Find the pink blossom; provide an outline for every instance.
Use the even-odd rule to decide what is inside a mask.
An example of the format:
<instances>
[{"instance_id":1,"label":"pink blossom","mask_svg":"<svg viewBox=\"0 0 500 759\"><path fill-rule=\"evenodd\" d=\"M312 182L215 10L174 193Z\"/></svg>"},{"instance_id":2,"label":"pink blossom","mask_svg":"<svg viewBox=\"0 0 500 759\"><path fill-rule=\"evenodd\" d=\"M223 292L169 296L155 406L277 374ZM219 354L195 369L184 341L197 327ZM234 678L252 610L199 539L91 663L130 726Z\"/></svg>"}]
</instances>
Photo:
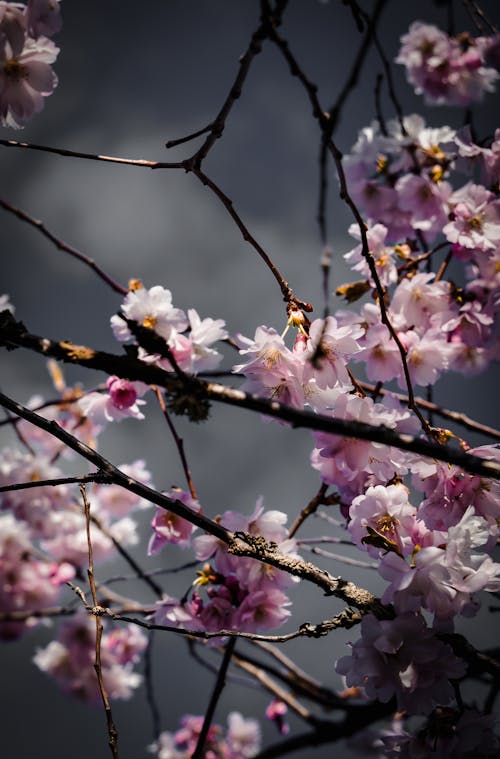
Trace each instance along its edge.
<instances>
[{"instance_id":1,"label":"pink blossom","mask_svg":"<svg viewBox=\"0 0 500 759\"><path fill-rule=\"evenodd\" d=\"M30 35L36 38L42 35L49 37L59 32L62 27L62 21L60 11L60 5L58 0L29 0L27 7L27 24Z\"/></svg>"},{"instance_id":2,"label":"pink blossom","mask_svg":"<svg viewBox=\"0 0 500 759\"><path fill-rule=\"evenodd\" d=\"M320 472L323 481L335 485L345 500L349 501L371 484L384 483L393 477L395 472L406 473L405 456L402 452L378 443L322 433L314 433L316 446L311 455L311 465ZM370 397L361 398L347 393L338 393L332 404L331 414L335 417L377 425L381 424L392 429L409 417L408 412L389 408L379 403L374 403Z\"/></svg>"},{"instance_id":3,"label":"pink blossom","mask_svg":"<svg viewBox=\"0 0 500 759\"><path fill-rule=\"evenodd\" d=\"M153 534L149 542L148 549L148 555L152 555L157 553L162 549L165 544L176 544L180 547L185 547L189 546L192 533L196 530L196 526L187 520L177 515L170 511L157 507L155 515L152 521ZM180 501L195 513L200 513L200 506L198 502L190 496L190 494L179 489L175 489L167 495Z\"/></svg>"},{"instance_id":4,"label":"pink blossom","mask_svg":"<svg viewBox=\"0 0 500 759\"><path fill-rule=\"evenodd\" d=\"M451 186L446 182L437 183L431 181L424 175L406 174L399 178L396 184L396 189L398 193L398 205L410 214L410 222L414 230L425 232L429 239L433 239L441 230L447 218L447 201L452 192Z\"/></svg>"},{"instance_id":5,"label":"pink blossom","mask_svg":"<svg viewBox=\"0 0 500 759\"><path fill-rule=\"evenodd\" d=\"M419 614L405 613L392 620L378 620L371 614L364 617L361 624L361 637L352 647L352 655L341 658L336 665L337 672L346 676L347 686L363 687L368 698L386 703L395 695L399 710L407 710L414 714L429 711L434 704L448 704L454 696L449 680L462 676L466 669L464 663L453 654L451 647L438 640L427 626L423 618Z\"/></svg>"},{"instance_id":6,"label":"pink blossom","mask_svg":"<svg viewBox=\"0 0 500 759\"><path fill-rule=\"evenodd\" d=\"M264 590L251 591L245 598L236 610L233 626L237 629L252 632L272 629L284 623L290 615L290 611L285 608L291 604L287 596L278 589L268 588Z\"/></svg>"},{"instance_id":7,"label":"pink blossom","mask_svg":"<svg viewBox=\"0 0 500 759\"><path fill-rule=\"evenodd\" d=\"M262 326L257 328L254 341L242 336L237 337L240 347L240 355L249 357L247 362L233 366L232 372L244 374L247 378L243 386L244 390L262 395L296 407L302 408L304 404L303 369L304 361L302 352L293 352L288 349L283 340L274 329Z\"/></svg>"},{"instance_id":8,"label":"pink blossom","mask_svg":"<svg viewBox=\"0 0 500 759\"><path fill-rule=\"evenodd\" d=\"M284 717L288 710L287 706L282 700L273 699L266 708L265 713L266 717L275 723L281 735L287 735L290 729L289 724L284 721Z\"/></svg>"},{"instance_id":9,"label":"pink blossom","mask_svg":"<svg viewBox=\"0 0 500 759\"><path fill-rule=\"evenodd\" d=\"M365 367L368 378L373 381L387 381L395 378L401 375L402 371L402 360L400 351L395 341L392 339L387 327L383 323L379 323L372 326L370 325L366 333L363 350L354 358L364 362Z\"/></svg>"},{"instance_id":10,"label":"pink blossom","mask_svg":"<svg viewBox=\"0 0 500 759\"><path fill-rule=\"evenodd\" d=\"M401 38L402 45L396 62L405 65L408 80L414 85L418 94L424 93L428 102L467 106L482 99L484 93L492 91L498 75L494 69L485 65L483 45L470 37L462 45L458 39L449 37L434 26L417 21L411 25L408 33Z\"/></svg>"},{"instance_id":11,"label":"pink blossom","mask_svg":"<svg viewBox=\"0 0 500 759\"><path fill-rule=\"evenodd\" d=\"M51 67L57 57L59 50L49 38L40 37L36 40L16 34L7 36L0 48L0 124L19 129L36 113L42 110L44 103L44 98L52 94L57 85L57 77ZM0 15L0 41L3 21Z\"/></svg>"},{"instance_id":12,"label":"pink blossom","mask_svg":"<svg viewBox=\"0 0 500 759\"><path fill-rule=\"evenodd\" d=\"M381 560L379 572L391 583L383 595L383 602L393 602L397 610L418 609L420 605L433 612L437 620L449 620L456 615L472 616L480 606L474 596L479 590L494 591L500 589L500 564L494 563L490 557L473 551L487 543L490 532L489 524L481 517L475 515L473 507L469 507L458 524L449 528L446 546L430 545L414 552L411 565L407 564L401 557L393 553L385 555ZM442 542L442 537L436 534L436 543Z\"/></svg>"},{"instance_id":13,"label":"pink blossom","mask_svg":"<svg viewBox=\"0 0 500 759\"><path fill-rule=\"evenodd\" d=\"M255 720L245 718L238 712L231 712L227 719L227 729L224 733L222 726L216 723L211 724L206 737L203 755L207 759L250 759L258 753L261 739L259 723ZM196 748L204 720L204 716L185 715L181 720L181 728L174 733L170 732L163 732L149 750L156 755L157 759L190 759Z\"/></svg>"},{"instance_id":14,"label":"pink blossom","mask_svg":"<svg viewBox=\"0 0 500 759\"><path fill-rule=\"evenodd\" d=\"M31 611L35 612L56 604L60 594L60 587L75 576L74 568L66 562L57 563L44 560L38 557L30 540L28 528L11 514L0 515L0 608L2 612ZM32 617L19 622L0 621L0 639L13 639L19 636L28 628L36 624L36 618Z\"/></svg>"},{"instance_id":15,"label":"pink blossom","mask_svg":"<svg viewBox=\"0 0 500 759\"><path fill-rule=\"evenodd\" d=\"M227 736L227 740L230 752L231 759L249 759L257 754L260 748L261 736L260 727L257 720L244 718L239 712L234 711L228 714L227 723L228 723Z\"/></svg>"},{"instance_id":16,"label":"pink blossom","mask_svg":"<svg viewBox=\"0 0 500 759\"><path fill-rule=\"evenodd\" d=\"M362 328L354 325L348 326L339 326L335 317L328 316L326 320L318 319L312 322L309 332L309 338L306 360L304 367L303 377L305 382L313 378L319 388L334 387L337 383L350 385L350 379L347 369L347 363L350 358L361 350L357 340L363 333ZM314 365L312 359L317 356Z\"/></svg>"},{"instance_id":17,"label":"pink blossom","mask_svg":"<svg viewBox=\"0 0 500 759\"><path fill-rule=\"evenodd\" d=\"M382 224L376 224L367 230L367 234L368 248L373 257L379 278L382 285L386 287L397 281L397 270L394 259L395 255L395 251L393 247L389 247L384 244L387 237L388 229ZM375 286L368 263L362 253L362 244L358 246L344 255L344 259L351 265L354 270L359 272L369 279L373 288ZM352 224L349 229L349 234L360 240L359 225Z\"/></svg>"},{"instance_id":18,"label":"pink blossom","mask_svg":"<svg viewBox=\"0 0 500 759\"><path fill-rule=\"evenodd\" d=\"M500 200L495 200L493 194L480 185L469 183L459 190L452 194L449 200L453 213L453 219L443 228L443 232L449 241L460 245L468 249L477 249L483 251L495 250L500 240Z\"/></svg>"},{"instance_id":19,"label":"pink blossom","mask_svg":"<svg viewBox=\"0 0 500 759\"><path fill-rule=\"evenodd\" d=\"M141 287L131 291L127 294L122 305L122 312L127 319L137 322L141 326L151 329L167 341L171 338L175 332L181 332L187 328L188 323L184 312L172 305L172 293L161 286L155 286L149 289ZM117 315L111 318L111 323L116 339L123 341L129 341L134 339L132 334L123 318Z\"/></svg>"},{"instance_id":20,"label":"pink blossom","mask_svg":"<svg viewBox=\"0 0 500 759\"><path fill-rule=\"evenodd\" d=\"M80 511L61 511L52 516L50 520L50 531L51 537L46 538L41 541L42 548L54 557L61 560L65 560L78 567L85 567L88 563L88 545L84 515ZM137 525L129 516L116 521L108 528L112 536L125 547L138 543ZM116 549L111 539L98 529L96 525L91 525L91 537L95 564L112 558L115 553Z\"/></svg>"},{"instance_id":21,"label":"pink blossom","mask_svg":"<svg viewBox=\"0 0 500 759\"><path fill-rule=\"evenodd\" d=\"M371 555L378 559L381 548L362 541L369 536L368 528L374 530L387 541L387 546L384 551L390 550L390 545L394 544L394 550L402 555L410 555L414 547L413 537L416 530L416 520L417 510L409 503L407 487L400 485L390 485L386 487L379 485L367 489L366 493L355 498L349 509L349 518L348 529L353 540L361 550L366 550Z\"/></svg>"},{"instance_id":22,"label":"pink blossom","mask_svg":"<svg viewBox=\"0 0 500 759\"><path fill-rule=\"evenodd\" d=\"M78 403L83 414L97 423L103 424L112 421L120 421L127 417L131 417L140 420L145 418L139 407L146 404L139 397L149 390L149 386L141 382L133 382L114 376L110 376L105 384L110 394L94 392L82 396Z\"/></svg>"},{"instance_id":23,"label":"pink blossom","mask_svg":"<svg viewBox=\"0 0 500 759\"><path fill-rule=\"evenodd\" d=\"M92 505L106 521L128 515L132 510L149 508L151 503L132 492L118 485L110 484L108 485L93 485L91 492ZM124 474L135 479L149 487L153 487L150 471L146 468L144 460L140 459L129 465L124 464L119 467Z\"/></svg>"},{"instance_id":24,"label":"pink blossom","mask_svg":"<svg viewBox=\"0 0 500 759\"><path fill-rule=\"evenodd\" d=\"M61 625L59 639L51 642L44 649L39 649L33 659L37 667L54 678L64 692L84 701L98 703L101 698L94 669L95 647L95 624L88 614L80 614ZM110 638L113 633L104 632L101 644L101 662L104 684L109 697L113 699L129 699L141 682L143 677L133 671L133 665L138 659L139 653L144 650L147 640L133 625L121 629L119 636Z\"/></svg>"},{"instance_id":25,"label":"pink blossom","mask_svg":"<svg viewBox=\"0 0 500 759\"><path fill-rule=\"evenodd\" d=\"M391 302L391 313L397 318L397 327L407 329L421 328L426 329L430 326L431 316L444 312L448 315L450 308L450 286L448 282L433 282L434 273L418 273L410 279L403 279L394 292Z\"/></svg>"},{"instance_id":26,"label":"pink blossom","mask_svg":"<svg viewBox=\"0 0 500 759\"><path fill-rule=\"evenodd\" d=\"M44 487L15 491L10 491L0 494L0 509L11 511L17 519L21 520L28 525L34 538L47 537L53 535L56 522L59 514L67 509L71 500L69 487L64 484L54 488ZM8 485L20 482L36 482L40 480L61 478L63 474L60 468L52 464L47 456L41 455L24 454L19 451L5 448L0 459L0 485Z\"/></svg>"}]
</instances>

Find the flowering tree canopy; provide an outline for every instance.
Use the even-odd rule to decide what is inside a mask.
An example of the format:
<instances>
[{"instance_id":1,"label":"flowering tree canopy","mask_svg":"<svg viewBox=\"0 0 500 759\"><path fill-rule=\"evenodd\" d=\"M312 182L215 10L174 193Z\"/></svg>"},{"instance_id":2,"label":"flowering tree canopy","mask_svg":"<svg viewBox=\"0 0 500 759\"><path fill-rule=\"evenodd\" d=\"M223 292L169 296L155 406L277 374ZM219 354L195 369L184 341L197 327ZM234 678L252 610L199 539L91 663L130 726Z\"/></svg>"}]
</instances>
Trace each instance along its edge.
<instances>
[{"instance_id":1,"label":"flowering tree canopy","mask_svg":"<svg viewBox=\"0 0 500 759\"><path fill-rule=\"evenodd\" d=\"M27 273L17 250L16 286L0 296L0 344L5 371L0 388L2 444L0 451L0 639L3 651L31 645L31 661L47 687L79 702L102 730L102 746L114 756L139 756L119 701L145 702L151 727L138 750L161 759L241 759L326 751L341 740L347 753L384 757L496 757L500 749L494 709L500 681L500 651L484 643L478 630L499 611L500 435L491 417L479 422L442 402L456 377L466 378L469 396L481 396L498 356L500 265L500 131L481 109L496 92L500 75L500 35L486 3L437 1L441 26L414 18L406 28L381 27L391 0L301 3L266 0L232 9L246 27L240 60L225 61L223 98L210 106L210 121L165 142L175 161L106 155L95 130L92 150L21 140L12 132L48 118L59 97L57 56L72 55L64 31L79 13L56 0L29 0L28 4L0 1L0 148L17 173L18 161L63 162L68 171L106 171L113 179L113 194L96 189L97 204L107 208L126 192L127 171L154 181L193 182L217 208L217 218L187 210L185 228L200 226L200 239L217 238L223 223L242 236L242 249L259 263L259 282L248 281L225 237L216 277L202 250L187 265L186 288L174 286L188 252L164 255L161 281L146 281L147 222L130 267L120 256L89 256L38 219L37 195L22 191L33 207L19 207L3 188L2 216L56 247L86 279L73 288L87 300L74 335L69 334L64 309L78 309L62 292L57 303L57 334L47 328L43 313L26 309L21 289L43 285L43 267ZM318 198L306 206L316 219L317 266L308 259L300 275L285 254L271 254L281 230L257 221L258 234L218 175L217 162L241 103L258 79L260 58L273 54L299 94L316 136ZM356 50L343 65L345 81L330 105L294 35L293 16L305 34L311 17L348 25ZM23 351L41 357L33 385L49 391L24 398L16 360ZM361 91L363 117L338 138L338 124ZM232 190L259 192L258 186L230 166L222 173ZM244 418L252 410L256 420L253 460L245 450ZM183 221L174 196L167 193L168 235ZM244 173L265 159L245 145ZM75 735L58 744L62 756L77 756ZM139 226L145 209L139 200L124 222ZM289 641L303 642L306 656L285 653ZM274 482L270 495L259 480L259 464ZM222 431L215 417L226 406L232 417ZM188 695L190 711L175 711L182 690ZM209 670L206 690L197 687L198 670ZM97 282L104 293L92 306L91 287ZM131 453L127 463L117 463L125 440ZM419 111L406 111L405 86ZM114 228L124 255L128 239ZM151 466L148 434L158 460ZM157 695L163 687L169 695L167 707Z\"/></svg>"}]
</instances>

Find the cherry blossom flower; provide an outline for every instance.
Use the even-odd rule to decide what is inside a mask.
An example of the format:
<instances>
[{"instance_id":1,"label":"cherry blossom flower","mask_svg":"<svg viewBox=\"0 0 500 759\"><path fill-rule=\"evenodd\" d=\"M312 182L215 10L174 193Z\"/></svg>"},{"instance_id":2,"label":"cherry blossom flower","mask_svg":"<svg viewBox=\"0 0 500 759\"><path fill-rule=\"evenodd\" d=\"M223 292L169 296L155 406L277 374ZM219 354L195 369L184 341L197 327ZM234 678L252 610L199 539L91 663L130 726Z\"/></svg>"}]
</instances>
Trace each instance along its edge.
<instances>
[{"instance_id":1,"label":"cherry blossom flower","mask_svg":"<svg viewBox=\"0 0 500 759\"><path fill-rule=\"evenodd\" d=\"M60 4L58 0L29 0L27 7L27 26L30 35L35 38L42 36L50 37L60 31L62 27L62 20L60 10Z\"/></svg>"},{"instance_id":2,"label":"cherry blossom flower","mask_svg":"<svg viewBox=\"0 0 500 759\"><path fill-rule=\"evenodd\" d=\"M54 535L56 515L66 510L71 500L68 486L62 485L56 488L36 487L18 491L14 490L0 494L0 509L11 511L17 519L21 520L29 526L33 538L48 537ZM0 460L0 484L4 486L21 482L35 482L48 479L57 479L63 476L61 469L51 463L47 456L41 455L24 454L19 451L7 448L3 450Z\"/></svg>"},{"instance_id":3,"label":"cherry blossom flower","mask_svg":"<svg viewBox=\"0 0 500 759\"><path fill-rule=\"evenodd\" d=\"M105 393L92 392L85 395L77 402L83 414L99 425L112 421L120 421L127 417L131 417L140 420L145 418L139 407L146 403L139 398L149 390L149 386L141 382L134 382L111 375L107 380L106 385L109 392Z\"/></svg>"},{"instance_id":4,"label":"cherry blossom flower","mask_svg":"<svg viewBox=\"0 0 500 759\"><path fill-rule=\"evenodd\" d=\"M281 735L288 735L290 728L289 724L285 722L284 717L288 711L286 703L280 700L273 699L266 708L265 713L266 717L275 723L278 730Z\"/></svg>"},{"instance_id":5,"label":"cherry blossom flower","mask_svg":"<svg viewBox=\"0 0 500 759\"><path fill-rule=\"evenodd\" d=\"M66 562L57 563L44 560L38 557L30 539L28 527L24 523L19 521L11 514L1 514L0 519L0 608L3 612L38 611L56 604L60 594L61 586L74 577L76 570ZM22 621L0 621L0 639L4 640L17 638L27 629L38 623L35 616Z\"/></svg>"},{"instance_id":6,"label":"cherry blossom flower","mask_svg":"<svg viewBox=\"0 0 500 759\"><path fill-rule=\"evenodd\" d=\"M428 102L467 106L482 99L484 92L492 92L498 75L494 68L485 65L485 51L482 43L478 44L473 38L463 35L461 42L456 38L451 38L434 26L417 21L411 25L408 33L401 38L402 45L396 62L405 65L408 81L415 86L417 94L424 93Z\"/></svg>"},{"instance_id":7,"label":"cherry blossom flower","mask_svg":"<svg viewBox=\"0 0 500 759\"><path fill-rule=\"evenodd\" d=\"M343 498L349 502L371 484L384 483L391 479L396 472L406 473L405 454L382 444L324 433L314 433L316 446L311 455L311 466L319 471L324 482L336 485ZM382 425L393 429L410 417L408 412L390 408L380 403L376 403L370 398L339 392L331 407L332 415L341 419L354 420L374 425Z\"/></svg>"},{"instance_id":8,"label":"cherry blossom flower","mask_svg":"<svg viewBox=\"0 0 500 759\"><path fill-rule=\"evenodd\" d=\"M33 659L36 666L54 678L63 691L81 700L97 704L101 698L94 667L95 649L95 625L91 617L86 614L78 614L72 619L62 624L59 633L59 639L51 642L43 649L39 649ZM141 684L142 676L133 671L133 665L147 644L147 639L134 625L120 628L119 632L104 632L101 643L101 663L104 685L109 697L113 699L128 699L133 695L133 691Z\"/></svg>"},{"instance_id":9,"label":"cherry blossom flower","mask_svg":"<svg viewBox=\"0 0 500 759\"><path fill-rule=\"evenodd\" d=\"M348 530L353 540L361 550L367 550L370 555L378 558L381 548L385 551L392 550L401 555L407 555L412 553L414 546L414 536L417 529L417 509L411 505L408 499L408 490L403 484L385 486L380 485L369 487L363 495L358 496L353 500L349 509L349 517ZM383 546L377 547L365 539L370 535L368 527L384 540Z\"/></svg>"},{"instance_id":10,"label":"cherry blossom flower","mask_svg":"<svg viewBox=\"0 0 500 759\"><path fill-rule=\"evenodd\" d=\"M495 250L500 240L500 200L495 200L493 194L480 185L469 183L459 190L452 194L449 200L453 213L453 219L443 228L443 232L449 241L468 249L477 249L483 251Z\"/></svg>"},{"instance_id":11,"label":"cherry blossom flower","mask_svg":"<svg viewBox=\"0 0 500 759\"><path fill-rule=\"evenodd\" d=\"M353 325L339 326L335 317L328 316L326 320L318 319L312 322L309 331L309 338L303 373L304 383L313 378L320 389L334 387L337 383L351 385L350 378L346 366L349 359L361 350L357 340L363 333L362 327Z\"/></svg>"},{"instance_id":12,"label":"cherry blossom flower","mask_svg":"<svg viewBox=\"0 0 500 759\"><path fill-rule=\"evenodd\" d=\"M187 328L188 324L185 314L181 309L175 308L172 304L172 293L161 286L155 286L147 290L141 286L128 292L123 302L121 310L126 319L134 321L139 325L153 330L157 334L168 341L175 332L181 332ZM117 314L111 318L111 325L117 341L129 341L134 339L132 333L127 326L126 321Z\"/></svg>"},{"instance_id":13,"label":"cherry blossom flower","mask_svg":"<svg viewBox=\"0 0 500 759\"><path fill-rule=\"evenodd\" d=\"M304 402L304 380L303 375L304 359L301 351L290 351L283 340L274 329L262 326L257 328L254 341L240 335L237 338L242 356L248 356L248 360L244 363L233 366L232 372L244 374L247 378L242 387L246 391L259 394L298 408L303 408Z\"/></svg>"},{"instance_id":14,"label":"cherry blossom flower","mask_svg":"<svg viewBox=\"0 0 500 759\"><path fill-rule=\"evenodd\" d=\"M395 251L393 247L385 246L388 230L383 224L376 224L370 228L366 232L369 250L373 257L379 278L382 285L386 287L397 281L397 270L394 259L395 257ZM354 270L359 272L369 279L371 286L375 286L368 264L362 253L362 245L358 246L344 255L344 259L351 265ZM359 226L354 224L349 227L349 234L360 240L360 235Z\"/></svg>"},{"instance_id":15,"label":"cherry blossom flower","mask_svg":"<svg viewBox=\"0 0 500 759\"><path fill-rule=\"evenodd\" d=\"M152 521L153 534L149 542L148 549L148 555L153 555L159 552L165 544L176 544L180 547L185 547L189 546L192 533L197 529L192 523L170 511L157 507L155 515ZM186 492L179 489L174 489L168 495L173 498L180 501L195 513L200 511L200 504Z\"/></svg>"},{"instance_id":16,"label":"cherry blossom flower","mask_svg":"<svg viewBox=\"0 0 500 759\"><path fill-rule=\"evenodd\" d=\"M59 50L51 40L45 37L34 38L25 35L22 25L10 16L11 10L7 11L5 7L0 7L0 124L19 129L35 114L43 110L44 98L52 94L58 83L57 77L50 65L56 60Z\"/></svg>"},{"instance_id":17,"label":"cherry blossom flower","mask_svg":"<svg viewBox=\"0 0 500 759\"><path fill-rule=\"evenodd\" d=\"M466 670L465 664L453 654L451 647L437 639L420 615L406 612L392 620L378 620L371 614L364 617L361 624L361 638L352 645L352 655L341 658L336 665L337 672L346 676L347 686L363 687L368 698L386 703L395 695L399 710L407 710L413 713L426 713L435 705L445 705L453 699L453 690L448 680L462 676Z\"/></svg>"},{"instance_id":18,"label":"cherry blossom flower","mask_svg":"<svg viewBox=\"0 0 500 759\"><path fill-rule=\"evenodd\" d=\"M417 609L421 606L434 613L437 620L446 621L457 615L473 616L480 607L475 595L479 590L494 591L500 589L500 564L493 562L490 556L472 551L488 543L491 529L486 520L474 514L474 508L470 506L456 525L449 528L446 545L442 548L443 534L436 535L435 544L414 551L410 566L396 553L386 554L381 560L379 570L381 575L391 583L382 597L384 602L393 602L397 610L402 612L411 609Z\"/></svg>"},{"instance_id":19,"label":"cherry blossom flower","mask_svg":"<svg viewBox=\"0 0 500 759\"><path fill-rule=\"evenodd\" d=\"M239 712L232 712L228 715L226 732L220 724L211 724L206 737L204 749L204 756L208 759L250 759L258 753L261 741L260 726L256 720L244 718ZM181 720L181 728L174 733L170 732L163 732L155 743L149 747L149 751L156 755L157 759L189 759L195 751L204 720L203 716L185 715Z\"/></svg>"}]
</instances>

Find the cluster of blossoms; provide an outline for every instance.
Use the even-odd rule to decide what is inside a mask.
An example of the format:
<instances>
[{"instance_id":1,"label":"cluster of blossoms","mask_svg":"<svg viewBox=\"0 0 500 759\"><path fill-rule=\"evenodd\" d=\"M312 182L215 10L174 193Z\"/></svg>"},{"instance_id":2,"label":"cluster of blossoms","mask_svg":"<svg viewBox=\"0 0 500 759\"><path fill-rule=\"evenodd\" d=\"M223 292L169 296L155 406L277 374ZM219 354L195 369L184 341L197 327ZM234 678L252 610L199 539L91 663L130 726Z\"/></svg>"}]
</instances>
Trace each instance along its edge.
<instances>
[{"instance_id":1,"label":"cluster of blossoms","mask_svg":"<svg viewBox=\"0 0 500 759\"><path fill-rule=\"evenodd\" d=\"M46 672L54 678L64 692L80 700L97 704L101 697L93 665L95 657L95 623L85 612L63 623L60 627L58 639L50 642L45 648L38 650L34 657L34 661L41 671ZM109 697L115 699L128 699L142 681L142 676L133 671L134 664L138 663L147 645L147 638L135 625L127 625L103 633L101 641L101 665L104 684Z\"/></svg>"},{"instance_id":2,"label":"cluster of blossoms","mask_svg":"<svg viewBox=\"0 0 500 759\"><path fill-rule=\"evenodd\" d=\"M222 359L222 354L212 347L215 342L227 339L227 334L223 320L208 318L201 319L195 309L188 309L187 316L183 310L173 306L171 292L159 285L146 290L139 281L134 281L122 305L120 314L112 316L111 325L117 339L126 342L135 340L134 327L149 329L159 338L163 352L151 352L143 347L139 347L138 357L148 363L154 364L168 371L178 370L190 374L194 374L215 369Z\"/></svg>"},{"instance_id":3,"label":"cluster of blossoms","mask_svg":"<svg viewBox=\"0 0 500 759\"><path fill-rule=\"evenodd\" d=\"M259 723L254 719L246 719L238 712L232 712L228 715L226 732L219 724L212 724L209 729L204 748L203 759L249 759L259 752L261 740ZM164 731L159 737L157 742L150 747L150 751L156 755L157 759L188 759L192 757L197 745L204 718L200 716L185 715L181 721L181 728L174 733Z\"/></svg>"},{"instance_id":4,"label":"cluster of blossoms","mask_svg":"<svg viewBox=\"0 0 500 759\"><path fill-rule=\"evenodd\" d=\"M196 558L204 564L193 584L193 592L180 601L168 596L158 602L154 618L157 623L200 631L215 632L222 630L237 630L247 632L272 629L284 623L290 615L288 608L291 602L284 591L295 581L290 575L256 560L235 557L228 553L226 545L211 535L205 534L192 539ZM243 532L274 544L284 555L295 556L296 541L287 538L286 514L276 510L265 511L260 498L252 514L248 518L237 512L227 511L220 518L220 524L233 532ZM155 552L167 543L188 547L194 526L169 512L158 509L152 524L154 532L150 545L150 552ZM186 493L180 491L171 494L196 511L200 506ZM200 589L206 589L206 599L201 596Z\"/></svg>"},{"instance_id":5,"label":"cluster of blossoms","mask_svg":"<svg viewBox=\"0 0 500 759\"><path fill-rule=\"evenodd\" d=\"M60 31L62 25L58 0L29 0L28 5L0 1L0 125L18 128L23 127L32 116L42 110L45 97L52 94L58 83L57 77L51 66L56 60L59 50L50 37Z\"/></svg>"},{"instance_id":6,"label":"cluster of blossoms","mask_svg":"<svg viewBox=\"0 0 500 759\"><path fill-rule=\"evenodd\" d=\"M65 584L76 576L81 576L89 564L86 521L80 492L69 484L52 487L45 486L8 490L0 494L0 610L9 617L0 623L0 639L13 640L39 623L41 617L35 613L60 604ZM84 613L62 625L59 639L35 655L35 664L54 677L64 690L86 700L94 700L99 693L93 666L95 651L95 623ZM90 527L94 564L98 564L117 556L116 542L123 546L138 544L137 525L131 513L148 507L148 503L134 494L116 485L88 484L87 491L93 520ZM51 435L24 421L19 421L17 428L19 438L24 444L24 451L11 447L3 448L0 460L0 487L17 484L64 478L63 458L71 458L71 451ZM122 627L105 633L102 646L104 680L109 694L115 698L129 698L142 679L132 670L145 646L145 637L134 628ZM101 428L85 417L79 407L80 390L66 387L57 368L52 366L53 379L60 394L60 402L46 406L38 396L28 404L94 448ZM124 473L150 486L151 478L142 459L121 467ZM4 297L2 305L13 312L11 304Z\"/></svg>"},{"instance_id":7,"label":"cluster of blossoms","mask_svg":"<svg viewBox=\"0 0 500 759\"><path fill-rule=\"evenodd\" d=\"M434 26L417 21L411 25L408 33L401 38L402 45L396 62L405 66L408 80L415 88L417 93L423 93L429 103L468 106L482 98L485 92L493 91L500 67L500 36L474 38L466 32L452 38Z\"/></svg>"}]
</instances>

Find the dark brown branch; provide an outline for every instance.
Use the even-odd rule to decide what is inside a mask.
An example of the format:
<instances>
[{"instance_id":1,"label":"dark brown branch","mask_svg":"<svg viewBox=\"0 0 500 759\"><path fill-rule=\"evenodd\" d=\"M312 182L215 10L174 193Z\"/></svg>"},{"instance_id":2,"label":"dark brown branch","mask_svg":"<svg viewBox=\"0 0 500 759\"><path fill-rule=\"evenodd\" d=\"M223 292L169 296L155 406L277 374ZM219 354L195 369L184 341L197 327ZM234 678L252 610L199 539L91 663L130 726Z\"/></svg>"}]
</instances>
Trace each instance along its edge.
<instances>
[{"instance_id":1,"label":"dark brown branch","mask_svg":"<svg viewBox=\"0 0 500 759\"><path fill-rule=\"evenodd\" d=\"M292 538L296 533L304 521L312 514L316 511L319 506L325 502L325 498L328 487L327 483L322 483L317 493L301 511L298 515L290 529L288 537Z\"/></svg>"},{"instance_id":2,"label":"dark brown branch","mask_svg":"<svg viewBox=\"0 0 500 759\"><path fill-rule=\"evenodd\" d=\"M310 563L280 553L272 545L268 546L264 539L242 533L232 533L217 522L189 509L180 501L170 498L126 475L95 451L64 430L55 422L43 418L4 395L0 393L0 404L56 437L107 474L115 483L193 523L219 539L227 545L227 549L233 556L246 556L271 565L310 582L320 588L328 595L333 595L365 613L372 613L381 618L393 617L392 609L381 604L379 600L370 593L352 583L333 576Z\"/></svg>"},{"instance_id":3,"label":"dark brown branch","mask_svg":"<svg viewBox=\"0 0 500 759\"><path fill-rule=\"evenodd\" d=\"M206 126L198 130L183 137L175 139L170 140L166 142L165 147L168 149L175 147L195 139L205 134L212 129L212 122Z\"/></svg>"},{"instance_id":4,"label":"dark brown branch","mask_svg":"<svg viewBox=\"0 0 500 759\"><path fill-rule=\"evenodd\" d=\"M304 410L300 410L219 384L190 378L194 390L207 399L247 409L289 422L292 426L306 428L338 435L380 443L456 465L472 474L500 479L500 463L492 460L486 460L468 453L406 434L399 434L388 428L334 418ZM131 380L138 380L165 388L169 393L181 390L179 380L156 366L148 365L132 356L118 356L66 342L56 342L30 334L21 323L15 322L9 312L4 312L0 327L0 343L9 348L19 346L65 362L99 370ZM182 512L178 514L210 532L204 520L202 525L195 521L206 519L201 515L195 515L182 504ZM154 495L165 499L160 503L150 498L154 503L168 509L166 496ZM104 460L89 448L95 459L89 459L93 463ZM9 400L5 395L0 395L4 402L0 404L9 409ZM121 474L121 485L129 479ZM134 482L134 486L146 487ZM27 408L22 413L31 413ZM43 424L50 425L44 418ZM33 418L43 419L35 414ZM16 403L16 408L24 409Z\"/></svg>"},{"instance_id":5,"label":"dark brown branch","mask_svg":"<svg viewBox=\"0 0 500 759\"><path fill-rule=\"evenodd\" d=\"M95 261L61 240L46 228L43 222L30 216L23 211L0 199L0 206L14 215L18 218L36 228L43 235L48 239L59 249L67 253L82 262L89 267L116 292L125 295L127 290L115 281L98 266Z\"/></svg>"},{"instance_id":6,"label":"dark brown branch","mask_svg":"<svg viewBox=\"0 0 500 759\"><path fill-rule=\"evenodd\" d=\"M91 515L91 520L98 528L113 544L116 550L135 572L135 576L146 584L158 598L162 597L164 592L161 586L152 578L150 574L146 573L130 554L113 535L111 531L105 526L97 516Z\"/></svg>"},{"instance_id":7,"label":"dark brown branch","mask_svg":"<svg viewBox=\"0 0 500 759\"><path fill-rule=\"evenodd\" d=\"M0 487L0 493L34 488L41 487L53 487L66 484L101 483L110 482L106 475L100 472L79 476L55 478L54 479L33 481L5 485Z\"/></svg>"},{"instance_id":8,"label":"dark brown branch","mask_svg":"<svg viewBox=\"0 0 500 759\"><path fill-rule=\"evenodd\" d=\"M57 438L67 446L92 463L109 477L109 481L121 486L141 497L187 520L220 539L226 543L230 541L230 532L215 522L185 506L181 501L169 497L149 487L125 474L94 450L66 431L55 422L47 420L0 393L0 404Z\"/></svg>"}]
</instances>

